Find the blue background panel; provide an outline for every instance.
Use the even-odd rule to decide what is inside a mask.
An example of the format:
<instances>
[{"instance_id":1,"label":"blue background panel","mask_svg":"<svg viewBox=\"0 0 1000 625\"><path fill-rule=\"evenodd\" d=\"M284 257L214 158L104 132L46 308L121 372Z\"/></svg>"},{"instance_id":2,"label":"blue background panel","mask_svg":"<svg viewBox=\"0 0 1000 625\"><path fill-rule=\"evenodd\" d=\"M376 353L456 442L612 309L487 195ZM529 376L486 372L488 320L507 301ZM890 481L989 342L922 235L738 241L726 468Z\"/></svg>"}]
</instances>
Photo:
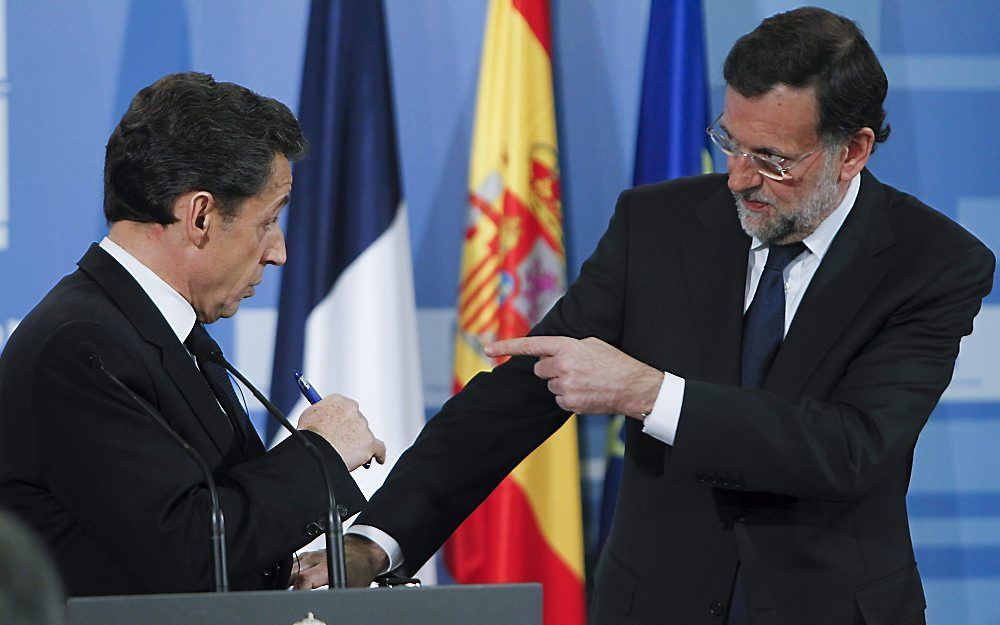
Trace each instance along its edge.
<instances>
[{"instance_id":1,"label":"blue background panel","mask_svg":"<svg viewBox=\"0 0 1000 625\"><path fill-rule=\"evenodd\" d=\"M298 108L309 0L80 0L73 2L0 1L8 19L0 44L7 57L6 75L9 141L0 166L9 176L9 248L0 252L0 346L20 319L104 230L101 210L103 147L134 90L167 72L194 68L247 86ZM875 156L871 168L880 177L960 221L996 250L1000 247L1000 179L996 174L1000 141L1000 21L995 0L837 0L817 3L850 16L861 25L890 75L888 111L894 134ZM466 217L466 180L487 0L386 0L404 194L409 214L420 334L422 371L428 415L447 398L461 236ZM1000 453L1000 375L994 359L1000 343L1000 294L994 293L964 345L953 385L923 432L916 451L910 499L912 534L929 604L928 621L936 625L1000 625ZM554 72L569 272L573 277L605 228L618 194L631 180L649 1L552 0ZM240 314L212 329L222 345L262 387L269 383L279 270L269 269L256 297L245 302ZM713 114L721 110L721 64L732 42L768 15L795 5L785 0L705 0L705 17ZM604 460L606 421L590 417L580 420L587 540L594 538Z\"/></svg>"}]
</instances>

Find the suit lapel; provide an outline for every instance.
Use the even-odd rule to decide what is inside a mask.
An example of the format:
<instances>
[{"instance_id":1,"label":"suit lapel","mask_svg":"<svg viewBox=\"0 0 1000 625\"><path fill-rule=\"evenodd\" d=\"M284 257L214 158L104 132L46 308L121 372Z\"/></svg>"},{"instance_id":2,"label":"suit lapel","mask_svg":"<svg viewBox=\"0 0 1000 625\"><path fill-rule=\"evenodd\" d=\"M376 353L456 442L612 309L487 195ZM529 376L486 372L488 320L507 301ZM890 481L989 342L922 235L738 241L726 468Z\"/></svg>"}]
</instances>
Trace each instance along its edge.
<instances>
[{"instance_id":1,"label":"suit lapel","mask_svg":"<svg viewBox=\"0 0 1000 625\"><path fill-rule=\"evenodd\" d=\"M727 384L740 384L740 350L742 331L742 313L750 239L741 229L731 194L722 190L695 211L698 223L692 235L684 244L684 268L699 336L701 367L699 378L706 381Z\"/></svg>"},{"instance_id":2,"label":"suit lapel","mask_svg":"<svg viewBox=\"0 0 1000 625\"><path fill-rule=\"evenodd\" d=\"M765 388L787 397L797 396L824 357L882 280L888 269L888 260L878 254L894 243L894 237L884 210L885 198L881 184L865 170L859 194L850 214L838 233L808 287L770 371Z\"/></svg>"},{"instance_id":3,"label":"suit lapel","mask_svg":"<svg viewBox=\"0 0 1000 625\"><path fill-rule=\"evenodd\" d=\"M134 326L142 338L159 349L162 366L187 402L195 416L218 449L221 456L227 457L234 447L242 449L240 445L234 445L234 432L213 394L185 348L179 341L157 308L130 274L115 260L97 245L93 244L77 265L101 286Z\"/></svg>"}]
</instances>

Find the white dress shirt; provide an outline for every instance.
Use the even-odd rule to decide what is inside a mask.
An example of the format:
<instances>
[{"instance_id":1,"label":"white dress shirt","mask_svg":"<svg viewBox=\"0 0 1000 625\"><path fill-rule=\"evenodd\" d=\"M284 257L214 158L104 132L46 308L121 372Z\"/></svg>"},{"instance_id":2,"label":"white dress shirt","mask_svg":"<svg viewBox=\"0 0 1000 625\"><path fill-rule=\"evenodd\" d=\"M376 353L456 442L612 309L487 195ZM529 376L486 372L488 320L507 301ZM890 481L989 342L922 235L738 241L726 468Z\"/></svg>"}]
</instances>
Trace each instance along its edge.
<instances>
[{"instance_id":1,"label":"white dress shirt","mask_svg":"<svg viewBox=\"0 0 1000 625\"><path fill-rule=\"evenodd\" d=\"M177 336L182 344L191 332L196 320L196 314L190 303L186 300L172 287L150 269L109 238L105 237L98 245L115 259L137 282L163 316L172 330Z\"/></svg>"},{"instance_id":2,"label":"white dress shirt","mask_svg":"<svg viewBox=\"0 0 1000 625\"><path fill-rule=\"evenodd\" d=\"M784 331L786 335L807 288L831 244L853 207L860 188L860 173L851 180L843 199L834 211L822 221L815 231L802 240L807 249L787 265L783 272L785 291L785 322ZM643 432L669 445L673 444L679 421L685 386L685 380L669 372L664 372L665 376L653 408L644 421ZM754 236L749 253L744 304L744 314L749 307L760 280L770 247Z\"/></svg>"}]
</instances>

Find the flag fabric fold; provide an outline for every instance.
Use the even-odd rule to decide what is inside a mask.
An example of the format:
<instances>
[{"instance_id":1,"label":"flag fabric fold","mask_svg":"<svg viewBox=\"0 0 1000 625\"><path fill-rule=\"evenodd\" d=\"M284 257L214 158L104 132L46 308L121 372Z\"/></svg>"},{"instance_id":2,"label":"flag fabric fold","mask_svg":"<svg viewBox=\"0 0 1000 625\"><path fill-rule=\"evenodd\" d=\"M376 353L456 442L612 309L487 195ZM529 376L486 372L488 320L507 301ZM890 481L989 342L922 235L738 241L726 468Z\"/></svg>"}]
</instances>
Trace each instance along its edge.
<instances>
[{"instance_id":1,"label":"flag fabric fold","mask_svg":"<svg viewBox=\"0 0 1000 625\"><path fill-rule=\"evenodd\" d=\"M633 184L640 185L681 177L711 172L712 166L706 129L710 123L702 0L651 0L636 143ZM603 544L609 533L623 468L625 418L620 415L612 418L609 425L608 461L603 492L598 546Z\"/></svg>"},{"instance_id":2,"label":"flag fabric fold","mask_svg":"<svg viewBox=\"0 0 1000 625\"><path fill-rule=\"evenodd\" d=\"M552 78L550 13L547 0L492 0L484 38L469 176L470 205L460 270L454 387L458 392L475 374L498 364L482 353L483 346L497 339L524 336L566 289L566 270ZM544 622L548 625L573 625L585 623L585 598L579 457L576 418L572 418L543 445L525 459L482 505L461 525L445 546L446 561L455 580L462 583L539 581L544 589Z\"/></svg>"},{"instance_id":3,"label":"flag fabric fold","mask_svg":"<svg viewBox=\"0 0 1000 625\"><path fill-rule=\"evenodd\" d=\"M310 145L308 158L296 167L287 224L287 263L283 270L271 389L273 402L294 421L308 404L299 394L292 372L300 369L321 394L340 393L358 401L375 434L387 443L387 464L351 474L368 497L379 487L398 456L411 445L424 422L424 415L407 214L401 191L383 6L381 1L365 2L314 0L310 11L299 120ZM271 429L269 439L280 440L285 434ZM433 572L421 571L424 581L433 581Z\"/></svg>"}]
</instances>

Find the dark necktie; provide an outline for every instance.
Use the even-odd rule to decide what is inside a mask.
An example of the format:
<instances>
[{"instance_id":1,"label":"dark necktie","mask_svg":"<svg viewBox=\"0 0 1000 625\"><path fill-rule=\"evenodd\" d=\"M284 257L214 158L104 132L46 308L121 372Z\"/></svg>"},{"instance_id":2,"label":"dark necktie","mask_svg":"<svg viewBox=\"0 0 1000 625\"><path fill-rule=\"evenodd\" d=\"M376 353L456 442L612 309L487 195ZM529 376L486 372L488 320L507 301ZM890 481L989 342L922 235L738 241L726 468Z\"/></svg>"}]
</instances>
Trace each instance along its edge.
<instances>
[{"instance_id":1,"label":"dark necktie","mask_svg":"<svg viewBox=\"0 0 1000 625\"><path fill-rule=\"evenodd\" d=\"M744 318L741 367L741 387L758 388L762 387L784 337L785 317L785 298L783 273L788 264L805 250L805 245L800 242L787 245L770 245L766 262L756 291ZM752 625L741 576L742 566L738 566L731 601L730 614L726 625Z\"/></svg>"},{"instance_id":2,"label":"dark necktie","mask_svg":"<svg viewBox=\"0 0 1000 625\"><path fill-rule=\"evenodd\" d=\"M196 357L200 371L226 414L243 444L245 450L252 456L258 455L264 451L263 445L246 412L238 400L228 373L224 367L204 357L214 349L221 355L221 350L201 323L196 323L185 344Z\"/></svg>"},{"instance_id":3,"label":"dark necktie","mask_svg":"<svg viewBox=\"0 0 1000 625\"><path fill-rule=\"evenodd\" d=\"M799 242L787 245L771 245L754 298L744 317L742 347L741 386L751 388L761 388L775 356L783 340L785 323L785 299L783 273L788 264L805 250L805 245Z\"/></svg>"}]
</instances>

